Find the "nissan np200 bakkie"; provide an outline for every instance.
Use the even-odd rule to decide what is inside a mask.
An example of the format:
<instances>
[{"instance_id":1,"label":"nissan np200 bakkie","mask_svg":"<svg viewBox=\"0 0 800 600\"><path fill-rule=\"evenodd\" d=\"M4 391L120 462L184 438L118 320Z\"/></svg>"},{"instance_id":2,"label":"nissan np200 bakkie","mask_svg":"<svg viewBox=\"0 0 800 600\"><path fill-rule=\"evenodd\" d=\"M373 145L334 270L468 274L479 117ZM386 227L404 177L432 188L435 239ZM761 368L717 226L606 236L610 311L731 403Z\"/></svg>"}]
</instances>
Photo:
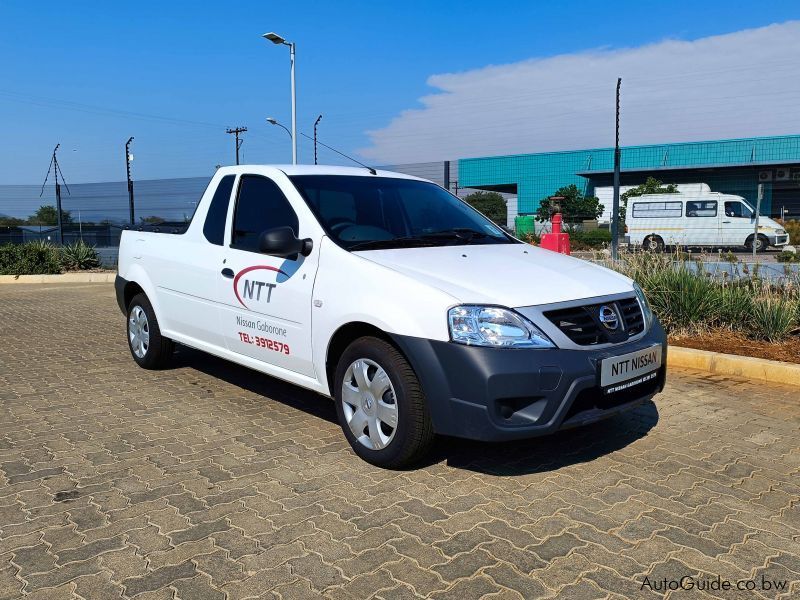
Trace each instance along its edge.
<instances>
[{"instance_id":1,"label":"nissan np200 bakkie","mask_svg":"<svg viewBox=\"0 0 800 600\"><path fill-rule=\"evenodd\" d=\"M252 165L218 168L188 224L165 224L129 229L122 233L116 291L120 308L127 317L127 338L133 359L144 368L164 367L178 342L333 398L344 435L360 458L383 467L400 467L420 458L437 434L494 441L532 437L595 421L645 402L664 388L667 340L641 289L632 280L609 269L520 242L457 197L432 182L397 173L345 167Z\"/></svg>"}]
</instances>

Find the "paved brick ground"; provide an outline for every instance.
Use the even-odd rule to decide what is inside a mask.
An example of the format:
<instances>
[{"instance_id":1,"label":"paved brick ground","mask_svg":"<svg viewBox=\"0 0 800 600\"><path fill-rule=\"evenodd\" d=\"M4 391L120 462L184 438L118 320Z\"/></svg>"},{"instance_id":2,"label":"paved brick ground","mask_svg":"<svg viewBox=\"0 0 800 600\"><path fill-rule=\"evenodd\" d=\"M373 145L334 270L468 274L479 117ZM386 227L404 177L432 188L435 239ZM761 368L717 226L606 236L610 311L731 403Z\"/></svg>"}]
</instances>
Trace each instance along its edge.
<instances>
[{"instance_id":1,"label":"paved brick ground","mask_svg":"<svg viewBox=\"0 0 800 600\"><path fill-rule=\"evenodd\" d=\"M314 395L190 350L181 350L173 370L155 373L136 368L122 338L124 324L108 285L0 286L0 597L185 599L266 597L397 598L535 598L660 597L641 584L688 575L733 580L788 580L783 597L800 593L800 400L796 389L764 386L688 373L672 374L667 391L652 404L608 422L549 438L497 446L443 439L429 462L413 472L387 472L366 465L351 454L336 423L332 404ZM759 597L759 593L729 591L719 597ZM693 589L689 597L708 597Z\"/></svg>"}]
</instances>

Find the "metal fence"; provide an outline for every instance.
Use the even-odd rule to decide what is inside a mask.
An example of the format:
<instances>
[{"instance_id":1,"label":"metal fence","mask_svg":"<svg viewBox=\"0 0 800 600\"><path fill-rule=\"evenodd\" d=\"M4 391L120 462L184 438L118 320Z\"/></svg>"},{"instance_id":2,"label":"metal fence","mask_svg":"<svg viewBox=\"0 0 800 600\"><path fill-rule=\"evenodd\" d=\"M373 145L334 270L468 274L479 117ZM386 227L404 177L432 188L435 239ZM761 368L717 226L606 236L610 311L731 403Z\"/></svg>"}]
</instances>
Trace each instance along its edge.
<instances>
[{"instance_id":1,"label":"metal fence","mask_svg":"<svg viewBox=\"0 0 800 600\"><path fill-rule=\"evenodd\" d=\"M81 240L88 244L101 248L118 246L122 229L130 225L127 183L123 181L96 183L79 183L61 187L62 203L63 237L65 244ZM61 238L57 226L50 221L43 223L38 215L42 206L54 207L56 203L54 188L50 186L43 189L37 185L0 185L0 243L21 243L38 240L46 240L57 244ZM164 221L183 222L190 220L211 177L167 179L134 181L135 223ZM458 186L458 161L441 161L437 162L385 166L381 168L429 179L463 196L471 191ZM51 217L56 214L52 208L49 212Z\"/></svg>"}]
</instances>

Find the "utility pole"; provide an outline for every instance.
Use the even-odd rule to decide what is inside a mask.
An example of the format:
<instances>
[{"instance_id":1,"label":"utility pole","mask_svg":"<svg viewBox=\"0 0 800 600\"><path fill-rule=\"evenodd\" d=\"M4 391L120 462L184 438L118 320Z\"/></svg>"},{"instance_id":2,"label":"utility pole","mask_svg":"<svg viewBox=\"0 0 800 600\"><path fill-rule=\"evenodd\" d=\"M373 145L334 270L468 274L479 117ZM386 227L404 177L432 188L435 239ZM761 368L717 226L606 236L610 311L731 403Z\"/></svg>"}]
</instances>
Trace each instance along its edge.
<instances>
[{"instance_id":1,"label":"utility pole","mask_svg":"<svg viewBox=\"0 0 800 600\"><path fill-rule=\"evenodd\" d=\"M614 168L613 191L613 203L611 225L612 259L617 261L619 251L618 247L619 243L619 205L620 171L621 153L619 143L620 111L620 96L621 78L618 78L616 88L616 109L615 132Z\"/></svg>"},{"instance_id":2,"label":"utility pole","mask_svg":"<svg viewBox=\"0 0 800 600\"><path fill-rule=\"evenodd\" d=\"M41 198L51 170L54 172L56 199L57 221L59 236L59 242L62 246L64 242L62 213L61 190L58 178L60 173L67 193L71 195L57 160L57 151L60 146L60 142L54 148L47 174L40 193Z\"/></svg>"},{"instance_id":3,"label":"utility pole","mask_svg":"<svg viewBox=\"0 0 800 600\"><path fill-rule=\"evenodd\" d=\"M240 141L240 134L247 131L247 127L237 127L232 129L230 128L226 130L226 133L235 135L235 145L236 165L239 165L239 151L243 140Z\"/></svg>"},{"instance_id":4,"label":"utility pole","mask_svg":"<svg viewBox=\"0 0 800 600\"><path fill-rule=\"evenodd\" d=\"M454 187L454 195L458 196L459 184L457 180L454 180L452 183Z\"/></svg>"},{"instance_id":5,"label":"utility pole","mask_svg":"<svg viewBox=\"0 0 800 600\"><path fill-rule=\"evenodd\" d=\"M314 124L314 164L316 165L318 164L317 159L317 129L318 125L321 120L323 115L321 113L317 118Z\"/></svg>"},{"instance_id":6,"label":"utility pole","mask_svg":"<svg viewBox=\"0 0 800 600\"><path fill-rule=\"evenodd\" d=\"M129 200L129 218L131 227L135 225L134 202L134 198L133 183L131 175L131 163L133 159L133 156L130 152L130 145L134 138L132 135L127 141L125 145L125 156L127 180L127 185Z\"/></svg>"}]
</instances>

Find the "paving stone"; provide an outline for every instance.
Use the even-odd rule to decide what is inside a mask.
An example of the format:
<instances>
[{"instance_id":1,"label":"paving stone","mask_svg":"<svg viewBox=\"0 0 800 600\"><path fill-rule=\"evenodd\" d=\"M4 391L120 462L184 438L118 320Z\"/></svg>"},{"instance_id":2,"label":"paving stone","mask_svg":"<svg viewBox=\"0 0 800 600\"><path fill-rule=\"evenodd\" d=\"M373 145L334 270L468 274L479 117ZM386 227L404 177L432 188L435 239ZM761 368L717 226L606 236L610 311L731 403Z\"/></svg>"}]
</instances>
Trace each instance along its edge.
<instances>
[{"instance_id":1,"label":"paving stone","mask_svg":"<svg viewBox=\"0 0 800 600\"><path fill-rule=\"evenodd\" d=\"M137 600L271 596L277 598L327 597L335 599L439 597L511 599L528 598L663 597L640 589L644 575L666 576L675 570L737 578L763 575L800 582L800 436L796 387L670 370L666 391L652 402L605 422L539 439L494 445L448 440L439 446L437 459L409 471L385 471L365 464L347 449L331 404L310 393L187 348L178 348L175 369L143 372L130 359L112 285L77 284L68 286L0 286L0 322L6 344L0 344L0 575L0 597L111 598L138 591ZM15 343L32 330L45 330L66 310L74 318L59 321L59 334L72 340L69 355L57 347ZM798 593L799 582L783 596Z\"/></svg>"},{"instance_id":2,"label":"paving stone","mask_svg":"<svg viewBox=\"0 0 800 600\"><path fill-rule=\"evenodd\" d=\"M150 572L141 577L136 577L125 579L121 582L125 589L126 596L134 596L143 592L154 591L172 584L181 579L187 579L193 577L197 574L195 564L190 561L187 561L178 565L165 566Z\"/></svg>"}]
</instances>

